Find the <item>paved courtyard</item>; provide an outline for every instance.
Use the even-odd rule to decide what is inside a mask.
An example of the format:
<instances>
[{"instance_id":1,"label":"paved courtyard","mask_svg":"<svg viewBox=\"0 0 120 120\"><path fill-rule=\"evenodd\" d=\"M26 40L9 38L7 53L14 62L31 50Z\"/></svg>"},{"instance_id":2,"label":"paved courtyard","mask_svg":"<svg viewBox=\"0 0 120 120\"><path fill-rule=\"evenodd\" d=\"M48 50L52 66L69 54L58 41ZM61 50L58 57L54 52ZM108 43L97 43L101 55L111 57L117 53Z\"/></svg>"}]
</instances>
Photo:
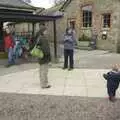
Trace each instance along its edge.
<instances>
[{"instance_id":1,"label":"paved courtyard","mask_svg":"<svg viewBox=\"0 0 120 120\"><path fill-rule=\"evenodd\" d=\"M87 51L79 50L81 51L75 50L75 68L73 71L63 70L61 69L63 65L63 57L59 58L59 63L55 64L50 64L48 76L49 83L53 86L49 89L40 89L39 70L39 65L36 63L30 63L32 62L17 65L9 68L4 67L6 60L0 61L0 116L0 120L58 120L98 120L120 120L120 103L119 105L120 97L120 87L117 92L117 96L118 100L114 103L109 102L107 98L106 84L106 80L103 79L102 74L110 70L111 65L119 62L120 58L120 54L111 53L104 51L97 50L93 51Z\"/></svg>"},{"instance_id":2,"label":"paved courtyard","mask_svg":"<svg viewBox=\"0 0 120 120\"><path fill-rule=\"evenodd\" d=\"M120 63L120 54L118 54L102 50L91 50L93 51L89 50L91 51L83 50L75 50L74 58L75 60L75 68L79 68L83 69L81 68L94 69L110 69L111 67L111 65L118 63ZM60 63L55 66L60 67L63 65L63 58L61 58L59 62Z\"/></svg>"},{"instance_id":3,"label":"paved courtyard","mask_svg":"<svg viewBox=\"0 0 120 120\"><path fill-rule=\"evenodd\" d=\"M106 82L103 78L102 75L103 73L108 71L109 70L97 69L93 70L85 69L76 69L72 71L68 71L66 70L64 71L58 68L52 68L54 69L49 69L49 73L48 75L49 81L52 86L50 89L44 89L44 90L40 88L40 83L38 69L32 69L30 70L13 73L1 76L0 77L0 92L7 92L11 93L11 92L15 93L30 94L39 94L50 95L75 96L94 97L107 97L106 88ZM120 97L120 90L118 90L117 96Z\"/></svg>"},{"instance_id":4,"label":"paved courtyard","mask_svg":"<svg viewBox=\"0 0 120 120\"><path fill-rule=\"evenodd\" d=\"M106 88L106 81L103 79L102 74L108 71L112 64L119 63L120 57L120 55L115 53L110 53L107 51L96 50L92 51L76 50L75 53L75 68L73 71L63 70L61 68L63 65L63 57L59 58L59 63L55 64L50 64L49 73L48 75L49 81L52 86L53 87L48 90L42 90L40 87L39 72L38 74L39 69L39 65L36 63L21 64L10 68L5 68L1 63L0 74L0 91L3 92L27 93L32 94L59 95L76 96L97 97L107 97ZM118 92L117 96L120 97L120 90L118 90Z\"/></svg>"}]
</instances>

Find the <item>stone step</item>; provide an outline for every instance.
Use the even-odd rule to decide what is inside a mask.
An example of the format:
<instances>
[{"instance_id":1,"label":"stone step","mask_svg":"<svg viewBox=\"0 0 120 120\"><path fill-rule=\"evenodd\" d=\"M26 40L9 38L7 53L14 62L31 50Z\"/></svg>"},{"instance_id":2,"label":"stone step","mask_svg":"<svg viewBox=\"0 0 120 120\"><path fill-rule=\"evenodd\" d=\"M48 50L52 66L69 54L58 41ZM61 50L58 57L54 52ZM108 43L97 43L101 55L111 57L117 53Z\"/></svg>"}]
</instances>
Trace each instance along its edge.
<instances>
[{"instance_id":1,"label":"stone step","mask_svg":"<svg viewBox=\"0 0 120 120\"><path fill-rule=\"evenodd\" d=\"M83 46L77 46L74 48L82 50L92 50L92 48L91 47Z\"/></svg>"}]
</instances>

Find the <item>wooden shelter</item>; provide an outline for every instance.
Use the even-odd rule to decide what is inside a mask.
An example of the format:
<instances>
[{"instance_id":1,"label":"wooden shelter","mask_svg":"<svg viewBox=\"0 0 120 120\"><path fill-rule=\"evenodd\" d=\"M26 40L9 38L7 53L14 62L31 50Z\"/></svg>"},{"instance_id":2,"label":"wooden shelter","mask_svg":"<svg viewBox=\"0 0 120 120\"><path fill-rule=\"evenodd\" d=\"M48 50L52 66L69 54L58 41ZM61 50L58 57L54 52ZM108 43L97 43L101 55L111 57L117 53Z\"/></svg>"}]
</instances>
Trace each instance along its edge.
<instances>
[{"instance_id":1,"label":"wooden shelter","mask_svg":"<svg viewBox=\"0 0 120 120\"><path fill-rule=\"evenodd\" d=\"M3 50L4 43L3 42L3 23L6 22L29 22L33 23L33 26L34 28L34 24L38 22L45 21L45 22L49 21L53 21L54 37L54 53L56 59L57 57L57 48L56 31L56 19L58 19L62 17L62 15L56 16L41 15L37 15L36 16L35 11L39 11L38 10L38 8L31 6L26 3L22 2L24 1L18 0L10 0L6 1L2 0L1 2L0 0L0 42L1 40L0 45L0 50ZM43 8L39 8L41 11L42 9ZM33 28L33 33L34 33L34 29Z\"/></svg>"}]
</instances>

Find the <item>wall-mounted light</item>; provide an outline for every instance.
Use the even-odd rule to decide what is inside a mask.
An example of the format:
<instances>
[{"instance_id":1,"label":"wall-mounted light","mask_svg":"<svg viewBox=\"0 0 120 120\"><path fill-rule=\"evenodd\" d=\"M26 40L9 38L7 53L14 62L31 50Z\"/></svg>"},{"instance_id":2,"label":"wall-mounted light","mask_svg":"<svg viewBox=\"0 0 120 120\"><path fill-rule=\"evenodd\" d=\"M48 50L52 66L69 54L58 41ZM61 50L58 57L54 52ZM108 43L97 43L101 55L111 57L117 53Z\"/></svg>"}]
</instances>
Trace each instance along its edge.
<instances>
[{"instance_id":1,"label":"wall-mounted light","mask_svg":"<svg viewBox=\"0 0 120 120\"><path fill-rule=\"evenodd\" d=\"M107 31L104 30L102 33L102 39L105 40L107 39Z\"/></svg>"}]
</instances>

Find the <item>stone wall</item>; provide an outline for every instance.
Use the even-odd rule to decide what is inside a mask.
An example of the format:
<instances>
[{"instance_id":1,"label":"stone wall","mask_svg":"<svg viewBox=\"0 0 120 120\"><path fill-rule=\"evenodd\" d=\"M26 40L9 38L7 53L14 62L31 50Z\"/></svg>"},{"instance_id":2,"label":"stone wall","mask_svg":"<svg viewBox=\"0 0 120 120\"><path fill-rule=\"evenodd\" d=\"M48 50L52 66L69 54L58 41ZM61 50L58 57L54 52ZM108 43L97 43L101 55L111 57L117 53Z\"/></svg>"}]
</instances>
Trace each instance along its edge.
<instances>
[{"instance_id":1,"label":"stone wall","mask_svg":"<svg viewBox=\"0 0 120 120\"><path fill-rule=\"evenodd\" d=\"M119 22L119 17L118 17L119 12L118 7L119 9L119 3L120 5L119 1L115 0L96 0L95 5L95 10L97 15L94 16L94 21L95 21L94 25L96 26L98 33L99 36L98 37L97 45L99 49L102 49L116 52L116 46L118 38L119 31L117 30L119 30L118 26ZM106 29L107 28L103 28L102 25L102 14L104 13L111 13L111 27ZM105 40L102 39L102 33L104 30L107 31L107 39Z\"/></svg>"},{"instance_id":2,"label":"stone wall","mask_svg":"<svg viewBox=\"0 0 120 120\"><path fill-rule=\"evenodd\" d=\"M65 30L68 25L68 20L70 19L74 19L76 23L75 22L75 27L77 38L78 39L83 33L88 36L91 37L92 31L91 33L92 28L95 28L97 32L98 35L97 46L98 49L102 49L116 52L118 48L116 47L120 46L120 41L119 37L120 31L120 22L119 24L120 18L120 12L119 14L120 8L120 1L118 0L72 0L70 4L67 7L64 12L64 17L58 20L57 21L57 38L58 42L62 41L62 38L64 34ZM83 24L82 11L82 7L86 5L91 5L92 7L92 16L93 14L92 25L93 25L92 27L84 28L82 24ZM108 29L102 27L102 20L103 22L102 15L104 13L111 13L111 24L110 28L106 28ZM53 27L51 23L51 21L48 25L50 36L51 36L50 39L53 40ZM104 30L107 31L107 39L105 40L102 39L102 34Z\"/></svg>"}]
</instances>

